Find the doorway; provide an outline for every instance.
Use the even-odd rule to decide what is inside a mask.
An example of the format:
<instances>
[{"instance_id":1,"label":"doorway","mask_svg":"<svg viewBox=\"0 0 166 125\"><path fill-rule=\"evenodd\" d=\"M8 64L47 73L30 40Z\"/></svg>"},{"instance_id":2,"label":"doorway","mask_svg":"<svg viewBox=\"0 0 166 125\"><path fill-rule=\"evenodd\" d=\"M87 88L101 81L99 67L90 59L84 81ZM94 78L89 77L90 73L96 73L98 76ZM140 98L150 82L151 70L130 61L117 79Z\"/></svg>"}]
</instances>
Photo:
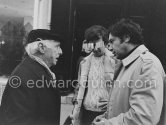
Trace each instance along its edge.
<instances>
[{"instance_id":1,"label":"doorway","mask_svg":"<svg viewBox=\"0 0 166 125\"><path fill-rule=\"evenodd\" d=\"M107 28L112 24L118 19L122 17L123 13L121 12L123 11L122 4L120 3L116 4L100 3L93 3L89 4L89 3L87 4L78 4L76 8L75 22L74 39L75 37L73 44L73 59L72 68L73 72L72 73L73 79L77 79L78 67L79 64L78 63L79 57L82 56L81 54L82 47L82 43L84 39L84 33L86 29L93 25L101 25Z\"/></svg>"}]
</instances>

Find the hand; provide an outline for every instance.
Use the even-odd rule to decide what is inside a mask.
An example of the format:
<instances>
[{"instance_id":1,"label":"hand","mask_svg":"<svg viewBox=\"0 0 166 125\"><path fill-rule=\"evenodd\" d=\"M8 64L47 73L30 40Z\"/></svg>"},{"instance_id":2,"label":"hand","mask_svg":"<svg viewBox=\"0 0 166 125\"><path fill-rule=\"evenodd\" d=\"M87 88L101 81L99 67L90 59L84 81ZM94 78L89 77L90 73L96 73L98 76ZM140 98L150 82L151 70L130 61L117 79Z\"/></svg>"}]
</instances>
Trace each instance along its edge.
<instances>
[{"instance_id":1,"label":"hand","mask_svg":"<svg viewBox=\"0 0 166 125\"><path fill-rule=\"evenodd\" d=\"M107 100L100 100L98 106L99 108L103 110L107 110L107 106L108 102Z\"/></svg>"},{"instance_id":2,"label":"hand","mask_svg":"<svg viewBox=\"0 0 166 125\"><path fill-rule=\"evenodd\" d=\"M93 122L97 122L102 121L100 120L104 118L104 114L97 116L93 121Z\"/></svg>"},{"instance_id":3,"label":"hand","mask_svg":"<svg viewBox=\"0 0 166 125\"><path fill-rule=\"evenodd\" d=\"M92 124L93 125L105 125L105 119L103 117L101 120L97 121L93 121Z\"/></svg>"}]
</instances>

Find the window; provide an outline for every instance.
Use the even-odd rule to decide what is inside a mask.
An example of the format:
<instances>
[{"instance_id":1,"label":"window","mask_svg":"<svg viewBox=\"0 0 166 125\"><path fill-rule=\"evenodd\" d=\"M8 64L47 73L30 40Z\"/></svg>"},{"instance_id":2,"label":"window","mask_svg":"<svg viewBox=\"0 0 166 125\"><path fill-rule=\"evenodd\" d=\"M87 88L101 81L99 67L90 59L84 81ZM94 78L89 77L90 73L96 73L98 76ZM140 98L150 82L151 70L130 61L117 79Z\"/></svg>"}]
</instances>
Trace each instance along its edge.
<instances>
[{"instance_id":1,"label":"window","mask_svg":"<svg viewBox=\"0 0 166 125\"><path fill-rule=\"evenodd\" d=\"M30 30L32 30L33 26L34 0L0 0L0 99L2 94L4 84L6 84L7 78L11 73L13 70L20 62L22 58L24 53L24 49L25 41L26 37Z\"/></svg>"}]
</instances>

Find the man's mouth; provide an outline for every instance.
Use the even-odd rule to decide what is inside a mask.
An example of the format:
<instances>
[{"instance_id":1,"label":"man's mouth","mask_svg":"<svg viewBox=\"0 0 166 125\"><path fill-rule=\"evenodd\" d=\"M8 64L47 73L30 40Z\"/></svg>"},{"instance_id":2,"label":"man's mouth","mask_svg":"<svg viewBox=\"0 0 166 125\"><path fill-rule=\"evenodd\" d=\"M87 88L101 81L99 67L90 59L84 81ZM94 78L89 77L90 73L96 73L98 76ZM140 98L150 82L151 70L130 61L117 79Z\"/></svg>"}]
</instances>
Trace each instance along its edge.
<instances>
[{"instance_id":1,"label":"man's mouth","mask_svg":"<svg viewBox=\"0 0 166 125\"><path fill-rule=\"evenodd\" d=\"M55 60L58 61L59 57L56 57Z\"/></svg>"},{"instance_id":2,"label":"man's mouth","mask_svg":"<svg viewBox=\"0 0 166 125\"><path fill-rule=\"evenodd\" d=\"M112 51L112 53L114 56L112 57L116 57L116 52L114 51Z\"/></svg>"}]
</instances>

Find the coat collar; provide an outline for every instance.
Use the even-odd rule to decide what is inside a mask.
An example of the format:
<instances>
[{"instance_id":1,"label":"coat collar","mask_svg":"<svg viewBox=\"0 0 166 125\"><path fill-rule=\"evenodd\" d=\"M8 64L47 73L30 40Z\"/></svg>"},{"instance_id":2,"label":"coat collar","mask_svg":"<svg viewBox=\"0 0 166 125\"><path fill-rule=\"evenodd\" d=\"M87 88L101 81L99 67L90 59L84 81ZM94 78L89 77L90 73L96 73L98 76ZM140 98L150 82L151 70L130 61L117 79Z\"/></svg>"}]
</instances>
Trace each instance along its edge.
<instances>
[{"instance_id":1,"label":"coat collar","mask_svg":"<svg viewBox=\"0 0 166 125\"><path fill-rule=\"evenodd\" d=\"M143 53L149 50L143 45L141 45L135 49L131 54L124 59L122 61L124 67L125 67L130 64L135 60Z\"/></svg>"}]
</instances>

